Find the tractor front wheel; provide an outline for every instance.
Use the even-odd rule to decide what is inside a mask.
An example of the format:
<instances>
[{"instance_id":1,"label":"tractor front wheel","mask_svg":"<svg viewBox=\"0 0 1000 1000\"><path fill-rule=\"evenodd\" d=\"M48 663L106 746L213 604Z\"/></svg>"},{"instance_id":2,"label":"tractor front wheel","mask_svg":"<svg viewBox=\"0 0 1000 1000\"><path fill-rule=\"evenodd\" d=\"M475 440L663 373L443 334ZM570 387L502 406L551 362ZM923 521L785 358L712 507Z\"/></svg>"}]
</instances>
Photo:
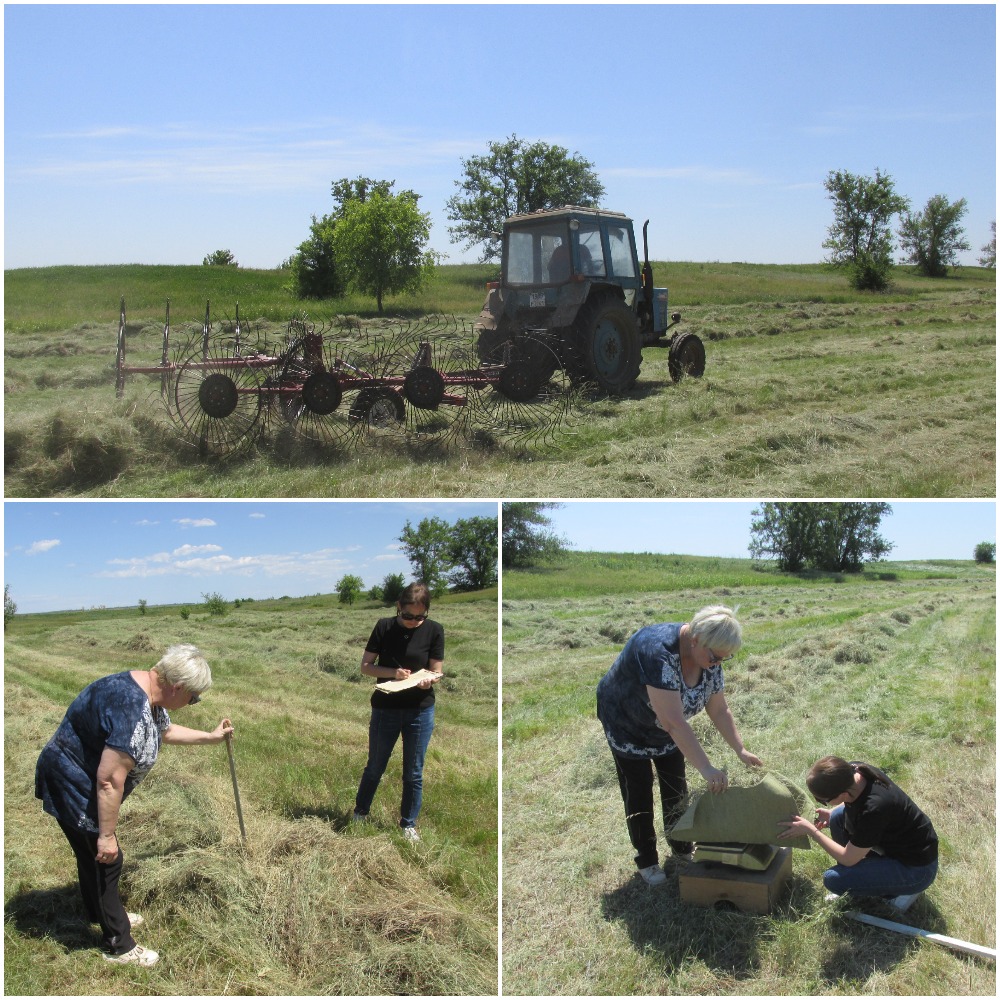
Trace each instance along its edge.
<instances>
[{"instance_id":1,"label":"tractor front wheel","mask_svg":"<svg viewBox=\"0 0 1000 1000\"><path fill-rule=\"evenodd\" d=\"M579 311L574 328L574 338L583 377L594 382L603 390L612 394L620 394L630 389L638 377L641 360L641 349L635 316L621 301L612 297L602 296L585 304Z\"/></svg>"},{"instance_id":2,"label":"tractor front wheel","mask_svg":"<svg viewBox=\"0 0 1000 1000\"><path fill-rule=\"evenodd\" d=\"M670 345L668 356L668 365L671 378L676 382L685 376L694 377L700 377L704 374L706 355L704 345L698 336L693 333L687 332L675 335Z\"/></svg>"}]
</instances>

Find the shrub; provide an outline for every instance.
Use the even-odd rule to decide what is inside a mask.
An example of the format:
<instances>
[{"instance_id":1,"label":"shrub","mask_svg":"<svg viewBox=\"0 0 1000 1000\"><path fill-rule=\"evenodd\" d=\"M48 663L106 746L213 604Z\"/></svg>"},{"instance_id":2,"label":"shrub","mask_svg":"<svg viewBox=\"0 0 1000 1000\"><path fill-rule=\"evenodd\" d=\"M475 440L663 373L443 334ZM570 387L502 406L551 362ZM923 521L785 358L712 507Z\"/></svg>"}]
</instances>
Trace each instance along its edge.
<instances>
[{"instance_id":1,"label":"shrub","mask_svg":"<svg viewBox=\"0 0 1000 1000\"><path fill-rule=\"evenodd\" d=\"M223 597L218 593L203 593L202 595L206 609L211 616L223 616L227 613L228 607L227 603Z\"/></svg>"},{"instance_id":2,"label":"shrub","mask_svg":"<svg viewBox=\"0 0 1000 1000\"><path fill-rule=\"evenodd\" d=\"M203 260L203 266L226 266L239 267L238 263L232 252L227 249L217 250L206 256Z\"/></svg>"},{"instance_id":3,"label":"shrub","mask_svg":"<svg viewBox=\"0 0 1000 1000\"><path fill-rule=\"evenodd\" d=\"M996 548L996 544L983 541L977 544L975 548L974 554L976 562L981 563L993 563L995 560Z\"/></svg>"}]
</instances>

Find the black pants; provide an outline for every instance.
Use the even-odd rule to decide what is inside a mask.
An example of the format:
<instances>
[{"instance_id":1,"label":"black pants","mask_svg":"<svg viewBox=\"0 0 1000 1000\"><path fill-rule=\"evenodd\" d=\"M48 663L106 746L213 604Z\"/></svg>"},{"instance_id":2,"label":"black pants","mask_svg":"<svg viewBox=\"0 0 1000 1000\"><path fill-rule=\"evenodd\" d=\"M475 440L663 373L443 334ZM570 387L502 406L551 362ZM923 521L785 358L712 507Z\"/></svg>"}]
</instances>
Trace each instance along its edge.
<instances>
[{"instance_id":1,"label":"black pants","mask_svg":"<svg viewBox=\"0 0 1000 1000\"><path fill-rule=\"evenodd\" d=\"M659 863L654 822L653 780L654 768L659 783L661 806L664 826L667 830L682 814L682 808L687 792L685 760L680 750L653 758L633 759L622 756L612 750L624 805L630 841L636 852L635 861L637 868L642 869ZM693 845L689 842L667 839L673 852L681 854L691 852Z\"/></svg>"},{"instance_id":2,"label":"black pants","mask_svg":"<svg viewBox=\"0 0 1000 1000\"><path fill-rule=\"evenodd\" d=\"M116 859L108 865L97 862L97 835L83 831L60 822L60 826L76 856L79 883L88 919L101 925L105 950L114 955L125 954L136 945L131 935L129 918L119 896L118 885L124 862L124 856L120 846Z\"/></svg>"}]
</instances>

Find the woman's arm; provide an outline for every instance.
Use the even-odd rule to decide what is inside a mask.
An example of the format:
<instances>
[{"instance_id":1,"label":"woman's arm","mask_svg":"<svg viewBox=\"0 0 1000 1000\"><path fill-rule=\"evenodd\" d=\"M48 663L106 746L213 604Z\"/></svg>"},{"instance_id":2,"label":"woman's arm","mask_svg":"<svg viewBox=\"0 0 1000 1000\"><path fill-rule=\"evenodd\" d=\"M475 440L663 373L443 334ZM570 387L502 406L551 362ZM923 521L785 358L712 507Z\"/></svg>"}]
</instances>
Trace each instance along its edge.
<instances>
[{"instance_id":1,"label":"woman's arm","mask_svg":"<svg viewBox=\"0 0 1000 1000\"><path fill-rule=\"evenodd\" d=\"M105 745L100 759L96 776L98 823L99 830L97 843L96 860L104 864L113 862L119 853L116 830L127 775L135 767L135 762L128 754Z\"/></svg>"},{"instance_id":2,"label":"woman's arm","mask_svg":"<svg viewBox=\"0 0 1000 1000\"><path fill-rule=\"evenodd\" d=\"M231 721L224 718L212 732L196 730L176 725L172 723L162 736L162 743L169 745L210 745L222 742L226 736L234 731Z\"/></svg>"},{"instance_id":3,"label":"woman's arm","mask_svg":"<svg viewBox=\"0 0 1000 1000\"><path fill-rule=\"evenodd\" d=\"M820 846L838 863L847 867L852 867L869 854L870 848L859 847L850 842L845 845L840 845L831 838L820 833L816 825L803 817L797 815L791 820L778 823L786 828L786 832L779 834L777 839L786 839L803 835L807 836Z\"/></svg>"},{"instance_id":4,"label":"woman's arm","mask_svg":"<svg viewBox=\"0 0 1000 1000\"><path fill-rule=\"evenodd\" d=\"M679 692L666 690L647 686L646 689L653 709L661 726L667 731L688 762L700 773L714 790L723 790L727 782L724 772L713 767L700 743L683 714L683 709ZM716 788L716 784L721 781L722 788Z\"/></svg>"},{"instance_id":5,"label":"woman's arm","mask_svg":"<svg viewBox=\"0 0 1000 1000\"><path fill-rule=\"evenodd\" d=\"M746 750L723 692L718 690L709 699L706 705L706 713L722 737L744 763L753 766L762 766L762 761L755 755Z\"/></svg>"},{"instance_id":6,"label":"woman's arm","mask_svg":"<svg viewBox=\"0 0 1000 1000\"><path fill-rule=\"evenodd\" d=\"M411 670L401 667L385 667L374 664L379 654L366 651L363 655L360 669L362 674L380 679L403 680L410 676Z\"/></svg>"},{"instance_id":7,"label":"woman's arm","mask_svg":"<svg viewBox=\"0 0 1000 1000\"><path fill-rule=\"evenodd\" d=\"M427 669L441 675L443 666L443 660L429 659ZM420 682L417 687L426 689L439 682L442 676L438 676L433 678L429 678Z\"/></svg>"}]
</instances>

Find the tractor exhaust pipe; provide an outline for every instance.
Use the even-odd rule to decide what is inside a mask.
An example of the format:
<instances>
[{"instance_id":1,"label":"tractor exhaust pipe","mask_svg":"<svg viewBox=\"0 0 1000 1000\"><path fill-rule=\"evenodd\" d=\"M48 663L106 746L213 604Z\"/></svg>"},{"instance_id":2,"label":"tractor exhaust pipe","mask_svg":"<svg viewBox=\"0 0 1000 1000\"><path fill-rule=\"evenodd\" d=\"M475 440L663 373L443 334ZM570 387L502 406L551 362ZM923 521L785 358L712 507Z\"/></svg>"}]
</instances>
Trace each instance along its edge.
<instances>
[{"instance_id":1,"label":"tractor exhaust pipe","mask_svg":"<svg viewBox=\"0 0 1000 1000\"><path fill-rule=\"evenodd\" d=\"M649 220L646 220L643 225L643 241L644 261L642 269L642 274L643 296L648 310L648 314L651 318L653 314L653 275L648 253L648 240L647 233Z\"/></svg>"}]
</instances>

